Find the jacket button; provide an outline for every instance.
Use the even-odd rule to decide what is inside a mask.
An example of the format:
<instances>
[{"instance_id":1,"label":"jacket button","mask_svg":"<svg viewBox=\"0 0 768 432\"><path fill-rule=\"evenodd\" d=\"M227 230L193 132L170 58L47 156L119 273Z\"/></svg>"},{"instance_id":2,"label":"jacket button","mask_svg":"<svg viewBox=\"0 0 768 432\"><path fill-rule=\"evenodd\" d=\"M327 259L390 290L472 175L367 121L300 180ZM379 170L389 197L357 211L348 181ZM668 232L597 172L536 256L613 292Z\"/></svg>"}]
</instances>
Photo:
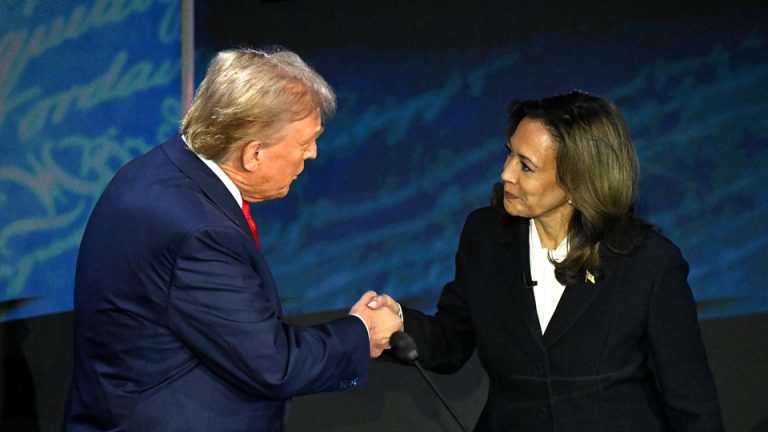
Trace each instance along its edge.
<instances>
[{"instance_id":1,"label":"jacket button","mask_svg":"<svg viewBox=\"0 0 768 432\"><path fill-rule=\"evenodd\" d=\"M544 369L542 365L536 365L533 370L534 374L537 376L542 376L544 373Z\"/></svg>"},{"instance_id":2,"label":"jacket button","mask_svg":"<svg viewBox=\"0 0 768 432\"><path fill-rule=\"evenodd\" d=\"M542 407L540 410L539 414L541 418L545 418L549 417L549 411L546 407Z\"/></svg>"}]
</instances>

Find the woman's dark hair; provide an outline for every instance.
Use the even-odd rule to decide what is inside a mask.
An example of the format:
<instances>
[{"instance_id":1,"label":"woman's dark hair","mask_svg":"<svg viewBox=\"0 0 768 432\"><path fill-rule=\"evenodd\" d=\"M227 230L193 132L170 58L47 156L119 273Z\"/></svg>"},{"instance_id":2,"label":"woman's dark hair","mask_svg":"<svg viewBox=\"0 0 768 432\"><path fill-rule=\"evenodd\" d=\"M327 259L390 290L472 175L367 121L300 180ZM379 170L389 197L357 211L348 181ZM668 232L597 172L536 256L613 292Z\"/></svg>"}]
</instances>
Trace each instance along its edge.
<instances>
[{"instance_id":1,"label":"woman's dark hair","mask_svg":"<svg viewBox=\"0 0 768 432\"><path fill-rule=\"evenodd\" d=\"M557 145L557 180L572 202L575 210L568 229L569 253L563 261L555 264L555 275L560 283L567 284L583 281L587 270L596 275L601 275L598 251L601 243L617 253L628 254L634 251L642 242L637 228L646 224L635 217L633 210L639 183L639 164L628 128L619 110L612 102L581 91L573 91L566 94L541 99L516 101L510 105L508 118L507 139L511 138L520 122L525 118L542 122ZM498 204L500 200L499 191L495 189L493 202Z\"/></svg>"}]
</instances>

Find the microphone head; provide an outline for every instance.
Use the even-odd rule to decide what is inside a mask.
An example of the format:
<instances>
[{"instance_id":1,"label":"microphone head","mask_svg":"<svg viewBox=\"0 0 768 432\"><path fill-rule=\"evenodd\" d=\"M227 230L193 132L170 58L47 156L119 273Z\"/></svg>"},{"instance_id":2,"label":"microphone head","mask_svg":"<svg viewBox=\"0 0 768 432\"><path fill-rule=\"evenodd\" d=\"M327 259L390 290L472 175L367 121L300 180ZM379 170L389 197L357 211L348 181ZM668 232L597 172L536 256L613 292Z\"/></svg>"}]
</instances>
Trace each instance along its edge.
<instances>
[{"instance_id":1,"label":"microphone head","mask_svg":"<svg viewBox=\"0 0 768 432\"><path fill-rule=\"evenodd\" d=\"M390 336L390 345L396 358L409 363L412 363L418 359L418 353L416 344L412 337L405 332L397 331Z\"/></svg>"}]
</instances>

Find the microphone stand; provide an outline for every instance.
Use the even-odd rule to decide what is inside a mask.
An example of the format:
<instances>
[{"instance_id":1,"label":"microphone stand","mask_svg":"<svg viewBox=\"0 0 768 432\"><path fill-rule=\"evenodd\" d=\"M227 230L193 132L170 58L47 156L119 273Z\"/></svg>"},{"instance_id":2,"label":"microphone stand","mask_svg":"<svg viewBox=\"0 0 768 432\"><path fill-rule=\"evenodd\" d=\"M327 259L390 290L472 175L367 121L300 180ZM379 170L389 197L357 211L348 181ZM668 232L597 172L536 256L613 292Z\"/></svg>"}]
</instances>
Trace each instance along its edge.
<instances>
[{"instance_id":1,"label":"microphone stand","mask_svg":"<svg viewBox=\"0 0 768 432\"><path fill-rule=\"evenodd\" d=\"M460 427L463 432L469 432L469 431L451 407L443 397L426 373L425 371L418 361L419 360L413 360L413 363L416 367L419 372L425 380L429 385L433 391L438 397L442 403Z\"/></svg>"},{"instance_id":2,"label":"microphone stand","mask_svg":"<svg viewBox=\"0 0 768 432\"><path fill-rule=\"evenodd\" d=\"M395 357L407 363L415 365L417 369L429 386L452 416L463 432L469 432L457 415L450 406L428 376L421 365L418 361L418 352L416 344L412 337L403 331L397 331L392 334L390 338L390 342L393 349L393 353Z\"/></svg>"}]
</instances>

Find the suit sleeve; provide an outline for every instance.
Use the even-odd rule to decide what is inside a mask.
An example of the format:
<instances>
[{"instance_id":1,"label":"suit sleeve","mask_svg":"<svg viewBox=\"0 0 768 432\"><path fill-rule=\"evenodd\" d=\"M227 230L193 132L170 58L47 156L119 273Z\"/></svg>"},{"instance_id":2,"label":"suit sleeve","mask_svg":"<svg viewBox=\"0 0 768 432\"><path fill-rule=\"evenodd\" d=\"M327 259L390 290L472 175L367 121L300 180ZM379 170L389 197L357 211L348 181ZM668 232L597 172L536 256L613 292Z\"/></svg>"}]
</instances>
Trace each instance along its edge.
<instances>
[{"instance_id":1,"label":"suit sleeve","mask_svg":"<svg viewBox=\"0 0 768 432\"><path fill-rule=\"evenodd\" d=\"M298 395L363 386L367 380L369 361L369 344L365 326L357 317L349 316L323 324L309 327L287 325L279 317L279 306L263 288L263 279L256 271L247 251L246 237L232 227L206 227L188 235L179 248L174 276L169 292L168 311L171 328L200 361L209 369L245 393L279 400Z\"/></svg>"},{"instance_id":2,"label":"suit sleeve","mask_svg":"<svg viewBox=\"0 0 768 432\"><path fill-rule=\"evenodd\" d=\"M465 224L461 237L458 251L455 260L456 267L454 280L445 285L438 302L437 313L432 317L410 308L404 308L404 323L405 331L412 336L417 345L420 362L425 368L440 373L452 373L460 369L470 358L475 348L474 329L465 290L465 277L468 273L470 255L470 235Z\"/></svg>"},{"instance_id":3,"label":"suit sleeve","mask_svg":"<svg viewBox=\"0 0 768 432\"><path fill-rule=\"evenodd\" d=\"M648 329L653 363L656 370L667 418L675 431L706 431L719 432L723 430L718 399L714 382L708 363L700 332L695 303L687 281L688 267L678 248L674 247L660 267L653 288L648 324Z\"/></svg>"}]
</instances>

